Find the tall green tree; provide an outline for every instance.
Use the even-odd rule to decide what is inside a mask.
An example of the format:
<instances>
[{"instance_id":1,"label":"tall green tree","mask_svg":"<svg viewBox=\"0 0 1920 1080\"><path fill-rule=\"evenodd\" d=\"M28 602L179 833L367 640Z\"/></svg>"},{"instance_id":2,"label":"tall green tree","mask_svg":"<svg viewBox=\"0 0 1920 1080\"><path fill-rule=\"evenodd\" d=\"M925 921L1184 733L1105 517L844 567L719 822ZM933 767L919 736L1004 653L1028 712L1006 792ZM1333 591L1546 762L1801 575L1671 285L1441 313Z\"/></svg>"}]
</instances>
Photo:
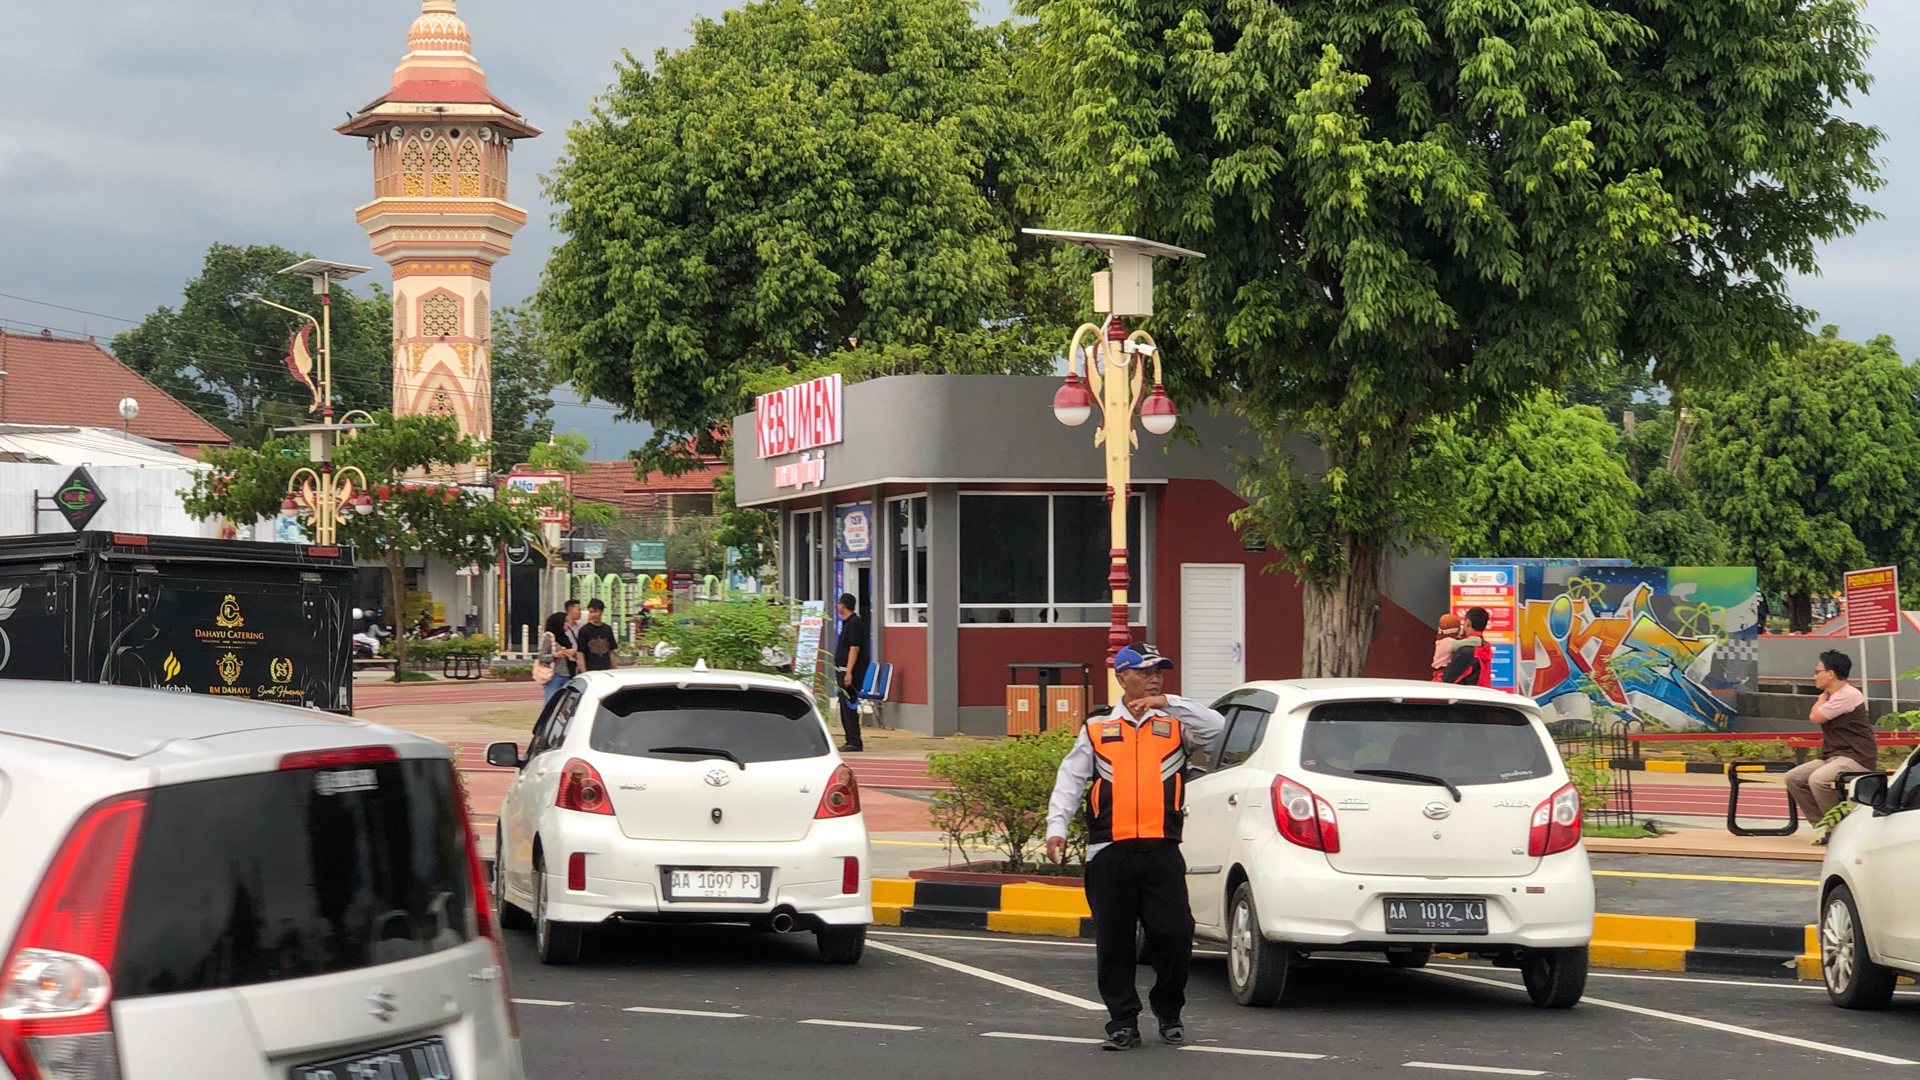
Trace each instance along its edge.
<instances>
[{"instance_id":1,"label":"tall green tree","mask_svg":"<svg viewBox=\"0 0 1920 1080\"><path fill-rule=\"evenodd\" d=\"M338 539L361 555L377 557L388 572L393 602L389 608L394 636L396 682L405 666L405 641L401 600L405 594L404 567L409 556L424 555L458 566L491 566L503 543L516 542L537 529L537 503L487 498L457 486L409 483L412 478L476 460L484 446L461 432L453 417L441 415L394 416L380 412L372 426L342 440L335 450L336 465L360 468L372 491L372 513L347 513L338 524ZM221 517L244 523L277 515L294 471L308 464L305 440L276 439L257 449L241 446L209 452L206 459L213 469L196 475L192 486L180 493L189 514L202 519Z\"/></svg>"},{"instance_id":2,"label":"tall green tree","mask_svg":"<svg viewBox=\"0 0 1920 1080\"><path fill-rule=\"evenodd\" d=\"M1620 434L1596 406L1566 406L1557 394L1545 391L1528 401L1491 432L1448 431L1446 452L1453 460L1450 472L1458 517L1448 535L1453 554L1466 557L1563 558L1613 558L1627 556L1638 490L1628 475Z\"/></svg>"},{"instance_id":3,"label":"tall green tree","mask_svg":"<svg viewBox=\"0 0 1920 1080\"><path fill-rule=\"evenodd\" d=\"M201 272L186 283L180 307L160 306L136 327L117 336L112 344L116 357L195 410L242 445L259 446L273 437L273 428L317 421L306 411L311 395L289 375L284 361L299 320L244 296L250 292L320 318L321 306L308 279L278 272L312 256L273 245L239 246L216 242L208 249ZM391 408L392 309L390 297L378 283L370 283L365 294L340 285L332 291L331 325L334 399L338 411ZM320 342L313 340L308 347L317 356Z\"/></svg>"},{"instance_id":4,"label":"tall green tree","mask_svg":"<svg viewBox=\"0 0 1920 1080\"><path fill-rule=\"evenodd\" d=\"M1868 38L1856 0L1756 3L1751 0L1451 0L1022 0L1039 33L1029 77L1049 98L1059 131L1061 189L1050 225L1140 234L1205 252L1208 258L1164 266L1154 331L1165 348L1170 387L1188 402L1228 401L1253 420L1267 451L1244 481L1247 527L1271 542L1304 585L1306 675L1358 675L1366 657L1391 554L1438 533L1445 502L1412 489L1413 449L1429 421L1473 411L1488 426L1544 389L1600 367L1649 365L1663 385L1689 384L1796 333L1804 315L1786 296L1785 276L1814 268L1816 246L1871 216L1854 194L1879 185L1872 154L1880 132L1840 115L1848 95L1865 87ZM1310 460L1294 461L1281 439L1289 431L1316 444Z\"/></svg>"},{"instance_id":5,"label":"tall green tree","mask_svg":"<svg viewBox=\"0 0 1920 1080\"><path fill-rule=\"evenodd\" d=\"M694 26L691 47L656 54L651 67L629 55L589 119L575 126L547 185L563 240L550 259L536 300L558 369L582 389L655 426L642 466L691 464L719 450L718 428L750 405L746 384L756 373L793 371L792 380L834 369L853 376L910 371L1045 371L1058 351L1067 305L1043 246L1019 234L1030 219L1021 195L1038 173L1034 106L1013 82L1012 49L1024 30L976 26L968 0L756 0Z\"/></svg>"},{"instance_id":6,"label":"tall green tree","mask_svg":"<svg viewBox=\"0 0 1920 1080\"><path fill-rule=\"evenodd\" d=\"M1686 470L1713 515L1727 528L1734 561L1757 566L1763 593L1787 596L1792 630L1811 629L1811 595L1838 591L1845 570L1884 565L1913 566L1920 551L1920 489L1912 480L1920 471L1920 374L1903 364L1890 338L1881 335L1863 345L1839 339L1837 327L1828 326L1796 347L1779 350L1754 377L1704 410L1686 456Z\"/></svg>"},{"instance_id":7,"label":"tall green tree","mask_svg":"<svg viewBox=\"0 0 1920 1080\"><path fill-rule=\"evenodd\" d=\"M490 360L492 368L492 465L495 471L508 472L513 465L530 461L531 448L553 436L555 426L550 414L554 403L552 393L559 381L547 356L548 346L541 332L537 313L529 309L503 307L493 312Z\"/></svg>"}]
</instances>

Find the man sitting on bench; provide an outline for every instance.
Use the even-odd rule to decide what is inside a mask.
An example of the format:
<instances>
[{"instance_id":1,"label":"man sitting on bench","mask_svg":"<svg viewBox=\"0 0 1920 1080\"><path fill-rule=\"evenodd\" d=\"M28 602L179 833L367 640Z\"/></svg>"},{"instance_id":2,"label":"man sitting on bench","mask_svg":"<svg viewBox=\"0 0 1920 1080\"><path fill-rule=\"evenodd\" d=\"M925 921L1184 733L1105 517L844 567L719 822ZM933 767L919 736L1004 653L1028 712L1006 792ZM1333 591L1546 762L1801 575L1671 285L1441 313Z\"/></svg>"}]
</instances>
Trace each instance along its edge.
<instances>
[{"instance_id":1,"label":"man sitting on bench","mask_svg":"<svg viewBox=\"0 0 1920 1080\"><path fill-rule=\"evenodd\" d=\"M1828 831L1816 827L1826 813L1841 801L1842 795L1834 783L1844 774L1872 772L1877 768L1877 743L1864 694L1848 682L1852 659L1839 651L1825 651L1819 655L1813 680L1822 693L1810 711L1809 720L1822 727L1822 747L1817 758L1795 767L1785 775L1786 788L1804 818L1816 826L1813 845L1826 845Z\"/></svg>"}]
</instances>

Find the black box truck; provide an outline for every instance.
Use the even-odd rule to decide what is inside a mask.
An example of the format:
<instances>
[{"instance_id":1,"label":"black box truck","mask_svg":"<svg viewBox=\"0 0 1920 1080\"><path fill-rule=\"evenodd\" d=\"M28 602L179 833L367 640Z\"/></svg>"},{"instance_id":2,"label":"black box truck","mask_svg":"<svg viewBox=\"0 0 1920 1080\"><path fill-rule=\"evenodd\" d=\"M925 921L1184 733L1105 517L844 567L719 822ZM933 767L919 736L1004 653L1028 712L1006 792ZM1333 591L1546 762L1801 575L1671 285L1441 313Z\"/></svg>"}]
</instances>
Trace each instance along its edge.
<instances>
[{"instance_id":1,"label":"black box truck","mask_svg":"<svg viewBox=\"0 0 1920 1080\"><path fill-rule=\"evenodd\" d=\"M350 548L92 532L0 537L0 677L111 684L277 702L351 714L351 595L354 567Z\"/></svg>"}]
</instances>

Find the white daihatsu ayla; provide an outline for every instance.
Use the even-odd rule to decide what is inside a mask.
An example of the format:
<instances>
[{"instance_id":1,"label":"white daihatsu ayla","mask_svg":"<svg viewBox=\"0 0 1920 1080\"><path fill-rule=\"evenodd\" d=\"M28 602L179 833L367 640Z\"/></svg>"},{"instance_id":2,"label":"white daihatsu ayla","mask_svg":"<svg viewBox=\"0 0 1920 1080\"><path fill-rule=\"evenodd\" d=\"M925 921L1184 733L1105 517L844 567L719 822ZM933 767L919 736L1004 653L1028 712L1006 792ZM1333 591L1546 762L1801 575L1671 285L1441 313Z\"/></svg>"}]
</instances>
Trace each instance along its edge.
<instances>
[{"instance_id":1,"label":"white daihatsu ayla","mask_svg":"<svg viewBox=\"0 0 1920 1080\"><path fill-rule=\"evenodd\" d=\"M1272 1005L1282 997L1290 965L1316 952L1377 952L1397 967L1420 967L1435 951L1471 953L1520 970L1535 1005L1568 1008L1583 995L1595 906L1594 886L1581 836L1582 805L1532 700L1496 690L1396 680L1324 679L1249 683L1214 704L1228 722L1190 774L1183 845L1198 937L1227 943L1230 988L1243 1005Z\"/></svg>"},{"instance_id":2,"label":"white daihatsu ayla","mask_svg":"<svg viewBox=\"0 0 1920 1080\"><path fill-rule=\"evenodd\" d=\"M837 753L807 688L788 678L736 671L649 668L587 673L577 678L543 710L524 754L514 742L488 746L489 763L519 769L500 810L494 889L505 926L534 929L538 954L545 964L573 963L580 955L584 930L614 921L733 922L815 934L822 959L832 963L857 963L872 919L869 840L855 777Z\"/></svg>"}]
</instances>

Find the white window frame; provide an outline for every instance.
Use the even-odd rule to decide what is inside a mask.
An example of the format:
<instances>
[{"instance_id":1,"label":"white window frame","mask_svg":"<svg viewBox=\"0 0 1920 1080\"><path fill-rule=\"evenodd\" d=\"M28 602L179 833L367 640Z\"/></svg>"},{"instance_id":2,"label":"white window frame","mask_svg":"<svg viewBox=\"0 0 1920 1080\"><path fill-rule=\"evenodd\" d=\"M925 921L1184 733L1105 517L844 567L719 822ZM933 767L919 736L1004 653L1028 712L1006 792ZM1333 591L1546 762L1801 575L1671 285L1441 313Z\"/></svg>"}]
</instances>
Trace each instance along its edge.
<instances>
[{"instance_id":1,"label":"white window frame","mask_svg":"<svg viewBox=\"0 0 1920 1080\"><path fill-rule=\"evenodd\" d=\"M908 503L909 539L906 569L909 595L927 595L924 582L919 581L917 564L912 555L914 549L912 541L914 502L918 501L923 528L927 530L928 550L931 554L932 538L928 515L930 508L928 496L923 493L889 498L884 501L883 527L885 531L884 559L886 563L883 581L884 598L884 624L891 626L927 626L929 619L927 601L894 603L892 598L893 562L898 556L893 529L892 515L894 504Z\"/></svg>"},{"instance_id":2,"label":"white window frame","mask_svg":"<svg viewBox=\"0 0 1920 1080\"><path fill-rule=\"evenodd\" d=\"M1053 621L1060 610L1098 608L1103 616L1110 612L1110 599L1104 602L1072 603L1053 599L1056 588L1054 573L1056 516L1052 502L1055 497L1102 497L1101 491L1019 491L967 490L959 493L958 513L964 519L966 496L1019 496L1049 499L1046 515L1047 529L1046 557L1048 602L959 604L960 627L1024 628L1103 627L1111 625L1106 617L1096 621ZM1133 553L1139 570L1138 579L1129 583L1128 625L1141 627L1145 622L1145 597L1151 587L1151 540L1144 492L1136 490L1129 497L1139 508L1142 527L1140 551ZM998 612L1003 610L1020 611L1040 610L1047 612L1047 621L1023 622L967 621L968 612ZM958 528L953 541L959 545Z\"/></svg>"},{"instance_id":3,"label":"white window frame","mask_svg":"<svg viewBox=\"0 0 1920 1080\"><path fill-rule=\"evenodd\" d=\"M817 559L825 517L823 509L818 508L789 511L791 534L785 546L787 550L788 575L785 580L791 584L790 598L797 601L824 600L824 582L820 580L822 575ZM801 551L798 522L803 516L811 520L809 551ZM809 595L820 591L823 595Z\"/></svg>"}]
</instances>

